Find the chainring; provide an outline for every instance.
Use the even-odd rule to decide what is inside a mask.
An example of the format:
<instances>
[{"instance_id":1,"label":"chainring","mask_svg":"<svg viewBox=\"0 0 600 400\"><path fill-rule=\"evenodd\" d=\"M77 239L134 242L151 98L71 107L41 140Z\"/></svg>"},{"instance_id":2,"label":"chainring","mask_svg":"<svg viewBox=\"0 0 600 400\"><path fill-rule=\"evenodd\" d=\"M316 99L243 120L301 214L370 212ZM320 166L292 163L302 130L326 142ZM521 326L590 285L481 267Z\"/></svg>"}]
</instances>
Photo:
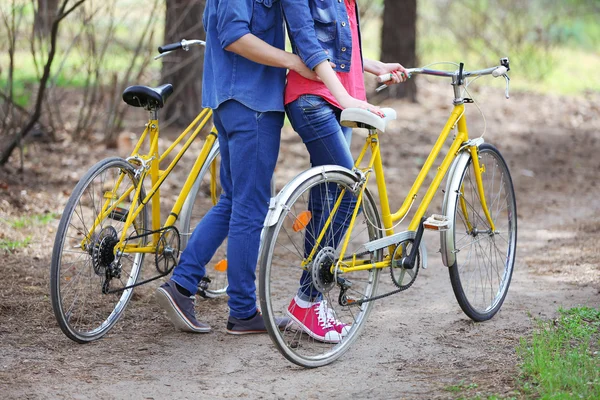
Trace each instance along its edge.
<instances>
[{"instance_id":1,"label":"chainring","mask_svg":"<svg viewBox=\"0 0 600 400\"><path fill-rule=\"evenodd\" d=\"M155 263L158 273L165 275L169 274L177 264L180 251L180 234L175 226L169 226L162 233L156 246L155 253Z\"/></svg>"},{"instance_id":2,"label":"chainring","mask_svg":"<svg viewBox=\"0 0 600 400\"><path fill-rule=\"evenodd\" d=\"M417 253L414 267L410 269L405 268L400 265L402 258L407 257L408 253L413 250L413 239L408 239L398 244L395 249L392 255L392 262L390 268L390 276L392 281L395 286L402 290L410 288L416 279L420 268L421 258L420 249L417 249Z\"/></svg>"}]
</instances>

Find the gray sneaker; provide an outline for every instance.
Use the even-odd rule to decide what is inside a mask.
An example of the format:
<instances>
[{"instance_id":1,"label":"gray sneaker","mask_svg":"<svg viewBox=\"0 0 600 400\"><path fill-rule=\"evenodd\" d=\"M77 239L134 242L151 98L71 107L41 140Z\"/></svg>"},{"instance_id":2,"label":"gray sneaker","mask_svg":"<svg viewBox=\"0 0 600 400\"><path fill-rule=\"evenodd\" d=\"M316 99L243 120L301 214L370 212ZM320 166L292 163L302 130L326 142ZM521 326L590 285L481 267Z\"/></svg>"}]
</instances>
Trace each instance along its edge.
<instances>
[{"instance_id":1,"label":"gray sneaker","mask_svg":"<svg viewBox=\"0 0 600 400\"><path fill-rule=\"evenodd\" d=\"M209 325L197 321L194 308L195 304L195 296L188 297L180 293L177 289L174 281L170 280L157 288L157 300L160 305L166 312L168 317L177 328L183 331L198 333L205 333L210 332L211 328Z\"/></svg>"},{"instance_id":2,"label":"gray sneaker","mask_svg":"<svg viewBox=\"0 0 600 400\"><path fill-rule=\"evenodd\" d=\"M229 315L226 332L230 334L239 335L263 333L267 333L263 317L261 313L257 312L254 317L247 320L238 319ZM291 320L286 317L284 318L277 318L276 320L280 330L284 330L289 324Z\"/></svg>"}]
</instances>

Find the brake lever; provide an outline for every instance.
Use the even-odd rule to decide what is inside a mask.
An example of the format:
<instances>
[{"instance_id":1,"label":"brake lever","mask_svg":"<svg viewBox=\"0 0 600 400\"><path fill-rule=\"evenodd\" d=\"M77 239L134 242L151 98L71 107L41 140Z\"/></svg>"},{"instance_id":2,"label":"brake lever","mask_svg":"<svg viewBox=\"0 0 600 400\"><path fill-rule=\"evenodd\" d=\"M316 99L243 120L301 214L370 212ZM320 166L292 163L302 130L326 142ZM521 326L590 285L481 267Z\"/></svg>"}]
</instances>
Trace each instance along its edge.
<instances>
[{"instance_id":1,"label":"brake lever","mask_svg":"<svg viewBox=\"0 0 600 400\"><path fill-rule=\"evenodd\" d=\"M175 51L169 51L162 53L154 57L154 60L157 60L163 57L164 57L169 54L173 53Z\"/></svg>"},{"instance_id":2,"label":"brake lever","mask_svg":"<svg viewBox=\"0 0 600 400\"><path fill-rule=\"evenodd\" d=\"M506 73L502 75L505 79L506 83L505 95L506 99L508 99L510 98L509 94L509 90L510 80L509 76Z\"/></svg>"}]
</instances>

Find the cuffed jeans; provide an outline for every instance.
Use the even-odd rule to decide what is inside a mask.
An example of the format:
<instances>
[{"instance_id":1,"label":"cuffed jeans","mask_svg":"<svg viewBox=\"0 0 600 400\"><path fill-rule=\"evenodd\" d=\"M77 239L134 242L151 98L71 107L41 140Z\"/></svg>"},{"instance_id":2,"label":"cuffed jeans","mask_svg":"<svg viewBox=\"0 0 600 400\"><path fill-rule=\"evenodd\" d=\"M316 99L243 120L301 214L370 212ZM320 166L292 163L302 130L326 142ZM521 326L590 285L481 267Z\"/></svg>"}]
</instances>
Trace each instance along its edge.
<instances>
[{"instance_id":1,"label":"cuffed jeans","mask_svg":"<svg viewBox=\"0 0 600 400\"><path fill-rule=\"evenodd\" d=\"M270 196L270 183L277 159L284 116L282 112L257 112L234 100L230 100L221 104L214 112L214 123L217 129L221 155L220 175L223 192L217 204L208 212L195 229L185 250L181 255L179 264L174 270L172 280L192 293L196 293L198 284L205 274L205 266L228 235L228 267L227 272L230 315L236 318L248 318L256 313L256 296L255 273L262 227L268 208Z\"/></svg>"},{"instance_id":2,"label":"cuffed jeans","mask_svg":"<svg viewBox=\"0 0 600 400\"><path fill-rule=\"evenodd\" d=\"M349 169L353 169L354 163L350 149L352 129L339 125L341 110L333 106L319 96L309 95L304 95L286 106L286 112L294 129L301 137L310 155L311 166L332 165L339 165ZM315 245L315 241L329 217L329 212L335 203L341 191L335 183L315 186L310 192L308 208L312 215L312 223L307 226L305 234L304 257L308 256ZM328 246L336 249L344 235L348 226L356 203L353 195L348 193L344 196L331 225L321 243L321 247ZM320 299L321 295L313 285L311 275L305 271L302 275L298 295L302 300L313 301Z\"/></svg>"}]
</instances>

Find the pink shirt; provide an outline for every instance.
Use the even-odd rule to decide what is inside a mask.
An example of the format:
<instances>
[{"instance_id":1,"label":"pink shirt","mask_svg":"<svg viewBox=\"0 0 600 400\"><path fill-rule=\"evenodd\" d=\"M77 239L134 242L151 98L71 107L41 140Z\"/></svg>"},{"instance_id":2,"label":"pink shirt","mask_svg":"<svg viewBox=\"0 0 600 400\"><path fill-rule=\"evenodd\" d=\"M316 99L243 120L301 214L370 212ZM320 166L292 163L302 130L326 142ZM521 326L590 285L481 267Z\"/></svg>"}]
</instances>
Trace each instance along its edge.
<instances>
[{"instance_id":1,"label":"pink shirt","mask_svg":"<svg viewBox=\"0 0 600 400\"><path fill-rule=\"evenodd\" d=\"M337 72L338 79L351 96L360 100L366 100L366 93L364 83L362 64L362 53L360 49L358 27L357 13L355 0L345 0L345 3L349 19L348 24L351 30L352 43L351 67L349 72ZM343 109L327 88L324 83L310 80L303 77L294 71L290 71L287 76L287 82L284 97L284 102L286 105L298 99L301 95L308 94L320 96L334 106Z\"/></svg>"}]
</instances>

